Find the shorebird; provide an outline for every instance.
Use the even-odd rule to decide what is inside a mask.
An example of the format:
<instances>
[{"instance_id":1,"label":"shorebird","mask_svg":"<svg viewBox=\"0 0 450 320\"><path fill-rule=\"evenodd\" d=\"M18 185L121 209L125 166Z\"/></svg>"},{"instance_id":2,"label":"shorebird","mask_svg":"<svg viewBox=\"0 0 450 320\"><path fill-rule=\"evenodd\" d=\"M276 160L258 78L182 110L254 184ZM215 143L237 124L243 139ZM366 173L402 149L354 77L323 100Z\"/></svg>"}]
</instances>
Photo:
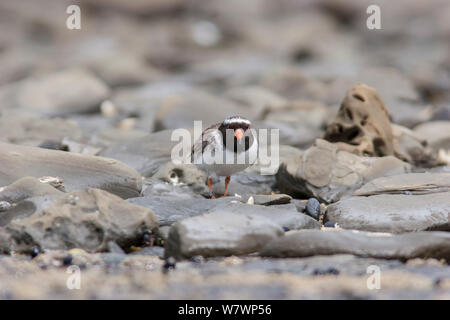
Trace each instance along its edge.
<instances>
[{"instance_id":1,"label":"shorebird","mask_svg":"<svg viewBox=\"0 0 450 320\"><path fill-rule=\"evenodd\" d=\"M250 129L251 122L249 120L239 116L233 116L225 119L223 122L215 124L209 127L202 132L201 136L194 144L191 151L191 162L207 174L207 180L211 198L216 199L212 189L213 177L221 176L225 176L225 185L224 198L227 194L227 190L231 175L244 170L256 161L258 154L258 143L256 137Z\"/></svg>"}]
</instances>

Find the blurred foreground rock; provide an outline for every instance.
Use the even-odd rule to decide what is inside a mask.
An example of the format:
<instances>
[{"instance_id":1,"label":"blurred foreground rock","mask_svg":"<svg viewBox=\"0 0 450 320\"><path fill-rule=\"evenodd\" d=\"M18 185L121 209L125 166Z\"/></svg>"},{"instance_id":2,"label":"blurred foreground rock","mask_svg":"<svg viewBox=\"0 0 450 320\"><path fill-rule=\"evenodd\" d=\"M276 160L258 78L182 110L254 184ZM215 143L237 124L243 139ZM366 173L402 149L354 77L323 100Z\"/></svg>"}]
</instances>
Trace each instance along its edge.
<instances>
[{"instance_id":1,"label":"blurred foreground rock","mask_svg":"<svg viewBox=\"0 0 450 320\"><path fill-rule=\"evenodd\" d=\"M89 252L97 252L107 250L108 241L114 241L122 247L127 248L142 241L142 237L145 232L156 233L158 226L157 218L151 210L130 204L118 197L102 190L90 188L86 190L72 192L65 195L46 208L27 217L11 221L5 228L8 240L0 243L2 251L7 252L15 251L26 252L35 247L43 249L62 249L81 248Z\"/></svg>"},{"instance_id":2,"label":"blurred foreground rock","mask_svg":"<svg viewBox=\"0 0 450 320\"><path fill-rule=\"evenodd\" d=\"M280 226L266 218L260 216L216 211L216 212L182 220L172 226L165 248L165 256L168 257L172 256L178 259L187 258L197 255L201 255L207 257L248 254L259 250L269 241L282 235L283 231Z\"/></svg>"},{"instance_id":3,"label":"blurred foreground rock","mask_svg":"<svg viewBox=\"0 0 450 320\"><path fill-rule=\"evenodd\" d=\"M262 256L279 257L305 257L315 255L351 254L363 257L367 257L387 259L402 259L423 258L450 259L450 235L445 232L429 232L411 233L400 235L395 235L361 232L349 230L338 230L336 231L301 231L277 239L267 244L261 253Z\"/></svg>"}]
</instances>

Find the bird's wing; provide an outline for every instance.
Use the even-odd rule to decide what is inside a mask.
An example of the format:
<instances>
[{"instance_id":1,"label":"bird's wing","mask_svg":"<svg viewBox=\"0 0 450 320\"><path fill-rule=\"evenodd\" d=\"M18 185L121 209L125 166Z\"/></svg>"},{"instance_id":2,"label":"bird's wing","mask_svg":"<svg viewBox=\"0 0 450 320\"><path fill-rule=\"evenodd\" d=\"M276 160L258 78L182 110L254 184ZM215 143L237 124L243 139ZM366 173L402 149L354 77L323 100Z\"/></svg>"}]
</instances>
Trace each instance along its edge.
<instances>
[{"instance_id":1,"label":"bird's wing","mask_svg":"<svg viewBox=\"0 0 450 320\"><path fill-rule=\"evenodd\" d=\"M191 162L194 162L195 156L201 156L206 148L210 148L215 143L221 143L222 136L218 129L222 123L218 123L211 126L204 130L201 137L196 141L192 147L191 152Z\"/></svg>"}]
</instances>

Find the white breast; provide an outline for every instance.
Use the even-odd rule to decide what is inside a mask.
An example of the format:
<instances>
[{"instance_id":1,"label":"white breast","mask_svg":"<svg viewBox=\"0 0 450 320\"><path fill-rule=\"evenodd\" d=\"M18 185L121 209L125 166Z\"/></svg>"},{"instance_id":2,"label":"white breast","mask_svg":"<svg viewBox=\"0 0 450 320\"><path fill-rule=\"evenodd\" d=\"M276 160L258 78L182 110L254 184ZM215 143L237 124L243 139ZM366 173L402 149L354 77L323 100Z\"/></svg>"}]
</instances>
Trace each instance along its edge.
<instances>
[{"instance_id":1,"label":"white breast","mask_svg":"<svg viewBox=\"0 0 450 320\"><path fill-rule=\"evenodd\" d=\"M258 143L255 137L252 144L248 150L244 152L244 155L240 154L239 155L230 150L226 148L222 149L223 157L222 163L218 163L206 164L206 161L203 161L202 164L198 164L197 167L202 170L207 172L208 175L229 176L244 170L248 167L252 165L256 162L258 155ZM232 161L228 160L228 164L226 159L232 159ZM243 162L239 160L245 160Z\"/></svg>"}]
</instances>

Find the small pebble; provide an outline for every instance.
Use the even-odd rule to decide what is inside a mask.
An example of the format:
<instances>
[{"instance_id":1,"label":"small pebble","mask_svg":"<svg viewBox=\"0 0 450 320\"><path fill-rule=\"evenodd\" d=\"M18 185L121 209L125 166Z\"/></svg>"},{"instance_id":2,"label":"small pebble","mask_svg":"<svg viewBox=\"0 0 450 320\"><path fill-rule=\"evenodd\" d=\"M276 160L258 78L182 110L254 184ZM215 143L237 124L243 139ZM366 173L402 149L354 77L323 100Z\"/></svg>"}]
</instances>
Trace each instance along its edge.
<instances>
[{"instance_id":1,"label":"small pebble","mask_svg":"<svg viewBox=\"0 0 450 320\"><path fill-rule=\"evenodd\" d=\"M163 272L166 273L171 270L175 269L176 265L176 259L172 257L168 257L165 261L165 262L163 266Z\"/></svg>"},{"instance_id":2,"label":"small pebble","mask_svg":"<svg viewBox=\"0 0 450 320\"><path fill-rule=\"evenodd\" d=\"M306 214L318 220L320 215L320 202L315 198L309 198L306 205Z\"/></svg>"},{"instance_id":3,"label":"small pebble","mask_svg":"<svg viewBox=\"0 0 450 320\"><path fill-rule=\"evenodd\" d=\"M192 262L197 263L199 264L204 262L205 260L205 258L201 255L197 255L191 258L191 260Z\"/></svg>"},{"instance_id":4,"label":"small pebble","mask_svg":"<svg viewBox=\"0 0 450 320\"><path fill-rule=\"evenodd\" d=\"M330 274L334 275L338 275L341 273L336 269L337 268L331 267L327 269L316 269L313 271L313 275L326 275Z\"/></svg>"},{"instance_id":5,"label":"small pebble","mask_svg":"<svg viewBox=\"0 0 450 320\"><path fill-rule=\"evenodd\" d=\"M65 266L71 265L73 260L73 256L70 254L69 254L65 256L62 261Z\"/></svg>"},{"instance_id":6,"label":"small pebble","mask_svg":"<svg viewBox=\"0 0 450 320\"><path fill-rule=\"evenodd\" d=\"M143 246L153 246L155 242L155 239L156 237L148 232L145 232L143 235Z\"/></svg>"},{"instance_id":7,"label":"small pebble","mask_svg":"<svg viewBox=\"0 0 450 320\"><path fill-rule=\"evenodd\" d=\"M11 208L11 204L9 202L5 201L0 201L0 212L9 210Z\"/></svg>"},{"instance_id":8,"label":"small pebble","mask_svg":"<svg viewBox=\"0 0 450 320\"><path fill-rule=\"evenodd\" d=\"M69 147L65 144L63 144L60 142L51 140L47 140L43 142L38 146L41 148L55 150L65 151L69 151Z\"/></svg>"},{"instance_id":9,"label":"small pebble","mask_svg":"<svg viewBox=\"0 0 450 320\"><path fill-rule=\"evenodd\" d=\"M335 228L336 224L334 222L330 221L326 222L326 224L325 222L324 227L331 228Z\"/></svg>"},{"instance_id":10,"label":"small pebble","mask_svg":"<svg viewBox=\"0 0 450 320\"><path fill-rule=\"evenodd\" d=\"M40 252L39 248L36 247L32 249L31 253L31 257L34 258L38 256Z\"/></svg>"}]
</instances>

